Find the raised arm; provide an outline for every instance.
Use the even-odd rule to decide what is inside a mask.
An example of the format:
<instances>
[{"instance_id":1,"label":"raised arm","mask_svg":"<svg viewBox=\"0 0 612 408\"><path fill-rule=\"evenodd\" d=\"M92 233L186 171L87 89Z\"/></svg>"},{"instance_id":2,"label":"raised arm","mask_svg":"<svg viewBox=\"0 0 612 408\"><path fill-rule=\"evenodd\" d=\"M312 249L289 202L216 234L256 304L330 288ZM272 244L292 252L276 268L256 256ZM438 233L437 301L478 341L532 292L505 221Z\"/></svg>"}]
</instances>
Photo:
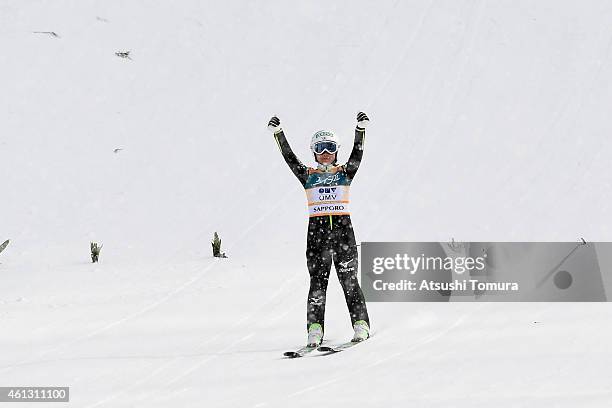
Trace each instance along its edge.
<instances>
[{"instance_id":1,"label":"raised arm","mask_svg":"<svg viewBox=\"0 0 612 408\"><path fill-rule=\"evenodd\" d=\"M280 125L280 120L275 116L269 120L268 128L274 135L275 139L284 159L293 173L303 185L306 183L308 176L308 169L297 157L292 150L288 142Z\"/></svg>"},{"instance_id":2,"label":"raised arm","mask_svg":"<svg viewBox=\"0 0 612 408\"><path fill-rule=\"evenodd\" d=\"M354 145L349 158L345 166L345 170L348 176L352 179L355 175L358 169L362 159L365 140L365 128L369 122L369 119L365 113L359 112L357 116L357 125L355 131Z\"/></svg>"}]
</instances>

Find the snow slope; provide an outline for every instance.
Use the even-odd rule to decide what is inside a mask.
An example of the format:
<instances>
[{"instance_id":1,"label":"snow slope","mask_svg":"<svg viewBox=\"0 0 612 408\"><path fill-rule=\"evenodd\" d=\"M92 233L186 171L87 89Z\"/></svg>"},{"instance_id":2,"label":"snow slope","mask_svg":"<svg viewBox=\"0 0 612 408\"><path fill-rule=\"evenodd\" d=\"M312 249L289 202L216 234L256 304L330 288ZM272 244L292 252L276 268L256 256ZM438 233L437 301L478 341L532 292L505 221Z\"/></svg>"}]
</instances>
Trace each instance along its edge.
<instances>
[{"instance_id":1,"label":"snow slope","mask_svg":"<svg viewBox=\"0 0 612 408\"><path fill-rule=\"evenodd\" d=\"M309 134L321 128L335 129L344 140L344 160L352 139L355 112L364 110L372 117L363 164L352 188L353 219L359 241L532 240L609 240L612 187L609 176L612 88L612 3L605 1L556 1L266 2L4 1L0 5L0 124L1 238L13 240L0 259L0 386L70 385L72 407L254 406L428 406L453 407L610 406L611 308L602 304L369 304L375 337L355 350L334 356L283 361L281 352L303 344L307 276L304 259L306 216L304 195L265 128L269 116L277 114L296 153L307 162ZM326 339L342 342L352 334L337 280L330 281ZM210 255L209 239L218 230L230 258L216 261ZM89 241L104 243L100 264L92 265L88 260ZM117 51L130 51L131 60L114 56Z\"/></svg>"}]
</instances>

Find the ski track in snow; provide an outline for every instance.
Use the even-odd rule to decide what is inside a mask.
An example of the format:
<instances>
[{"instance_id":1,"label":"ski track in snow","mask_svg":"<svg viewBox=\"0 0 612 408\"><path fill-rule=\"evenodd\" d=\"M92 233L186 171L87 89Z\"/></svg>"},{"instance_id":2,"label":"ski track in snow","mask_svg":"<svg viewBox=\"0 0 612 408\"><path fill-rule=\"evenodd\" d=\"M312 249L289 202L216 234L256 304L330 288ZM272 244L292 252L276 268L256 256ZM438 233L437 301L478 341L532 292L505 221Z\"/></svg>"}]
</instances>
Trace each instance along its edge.
<instances>
[{"instance_id":1,"label":"ski track in snow","mask_svg":"<svg viewBox=\"0 0 612 408\"><path fill-rule=\"evenodd\" d=\"M478 308L457 318L453 323L435 333L431 333L401 349L401 351L390 354L382 358L371 358L363 357L367 350L348 350L346 353L346 359L353 358L355 369L356 370L366 370L375 366L382 364L387 361L418 349L441 338L462 324L468 316L473 315L485 305L480 305ZM313 385L295 391L287 395L281 400L268 401L262 404L262 406L272 403L276 403L283 402L282 407L286 403L290 403L290 400L299 396L336 383L351 380L344 372L331 378ZM359 348L372 345L373 347L379 336L377 335L367 342L358 346ZM362 353L350 357L351 353ZM326 356L332 358L336 356Z\"/></svg>"},{"instance_id":2,"label":"ski track in snow","mask_svg":"<svg viewBox=\"0 0 612 408\"><path fill-rule=\"evenodd\" d=\"M94 335L129 320L157 307L195 282L202 278L204 273L218 263L218 257L214 262L197 276L174 290L162 299L135 313L108 326L89 336ZM164 370L172 364L176 362L178 357L162 364L149 374L136 382L125 388L120 392L87 406L89 407L95 407L113 400L129 392ZM284 199L244 230L244 234L236 242L237 245L244 240L255 226L259 224L273 213L289 195L285 195ZM216 356L212 356L204 359L185 371L180 375L166 384L171 385L180 379L201 367L201 366ZM246 315L230 328L235 329L241 327L243 323L253 318L261 310L258 308ZM228 346L221 350L221 352L227 351L235 345L240 343L252 337L255 333L250 333L245 336L233 342ZM202 344L202 347L209 344L222 337L227 331L219 332L219 333L209 340ZM273 294L269 301L259 308L264 308L282 292L283 285L280 290Z\"/></svg>"},{"instance_id":3,"label":"ski track in snow","mask_svg":"<svg viewBox=\"0 0 612 408\"><path fill-rule=\"evenodd\" d=\"M18 366L34 364L43 357L49 354L75 345L80 342L105 332L115 327L153 310L166 302L174 296L180 293L204 277L205 273L215 266L219 262L219 258L215 258L212 262L194 276L180 285L174 288L161 298L136 311L121 318L105 325L73 340L42 352L37 355L0 369L0 374ZM253 229L267 218L284 203L290 194L286 193L281 200L279 200L275 206L268 210L265 214L255 221L245 229L243 235L237 239L234 245L238 246L249 234ZM172 258L174 258L180 254L179 249ZM206 232L202 232L198 235L200 237ZM251 313L249 317L254 316ZM34 329L39 331L40 328ZM243 322L246 318L241 320ZM169 264L170 262L164 263Z\"/></svg>"},{"instance_id":4,"label":"ski track in snow","mask_svg":"<svg viewBox=\"0 0 612 408\"><path fill-rule=\"evenodd\" d=\"M388 86L392 78L395 77L399 68L406 57L408 52L414 44L423 27L424 23L432 8L436 0L430 0L421 14L419 18L416 26L409 36L404 47L400 53L399 59L397 58L393 68L382 82L382 84L378 89L371 100L366 105L366 110L369 110L373 103L379 99L383 92Z\"/></svg>"}]
</instances>

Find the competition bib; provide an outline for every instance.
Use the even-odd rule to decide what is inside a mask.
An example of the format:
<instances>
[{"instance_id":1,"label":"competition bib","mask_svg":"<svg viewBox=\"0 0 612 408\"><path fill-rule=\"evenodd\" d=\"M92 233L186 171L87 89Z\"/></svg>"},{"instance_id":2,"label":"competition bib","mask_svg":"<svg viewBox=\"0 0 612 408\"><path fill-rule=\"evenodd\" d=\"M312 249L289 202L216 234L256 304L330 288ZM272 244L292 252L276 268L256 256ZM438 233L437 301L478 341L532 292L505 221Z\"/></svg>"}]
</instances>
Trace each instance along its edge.
<instances>
[{"instance_id":1,"label":"competition bib","mask_svg":"<svg viewBox=\"0 0 612 408\"><path fill-rule=\"evenodd\" d=\"M309 176L306 186L306 192L310 217L333 215L350 215L349 206L349 185L345 173L341 171L337 171L333 173L328 173L312 172Z\"/></svg>"}]
</instances>

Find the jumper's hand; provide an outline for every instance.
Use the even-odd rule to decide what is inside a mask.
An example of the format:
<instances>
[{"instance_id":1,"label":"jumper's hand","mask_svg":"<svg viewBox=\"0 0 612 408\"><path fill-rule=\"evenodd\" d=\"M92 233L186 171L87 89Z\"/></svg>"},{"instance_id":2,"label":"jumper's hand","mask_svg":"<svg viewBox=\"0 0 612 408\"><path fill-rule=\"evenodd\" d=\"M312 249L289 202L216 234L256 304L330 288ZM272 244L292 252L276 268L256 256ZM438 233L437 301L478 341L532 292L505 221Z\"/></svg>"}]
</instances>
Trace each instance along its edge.
<instances>
[{"instance_id":1,"label":"jumper's hand","mask_svg":"<svg viewBox=\"0 0 612 408\"><path fill-rule=\"evenodd\" d=\"M268 124L268 130L272 132L273 133L275 133L281 130L279 117L273 116L270 120Z\"/></svg>"},{"instance_id":2,"label":"jumper's hand","mask_svg":"<svg viewBox=\"0 0 612 408\"><path fill-rule=\"evenodd\" d=\"M369 119L367 115L363 112L359 112L357 115L357 127L364 129L366 128L366 127L369 123Z\"/></svg>"},{"instance_id":3,"label":"jumper's hand","mask_svg":"<svg viewBox=\"0 0 612 408\"><path fill-rule=\"evenodd\" d=\"M367 117L369 116L362 112L359 112L357 115L357 127L364 129L367 127L369 122L370 124L370 118Z\"/></svg>"}]
</instances>

